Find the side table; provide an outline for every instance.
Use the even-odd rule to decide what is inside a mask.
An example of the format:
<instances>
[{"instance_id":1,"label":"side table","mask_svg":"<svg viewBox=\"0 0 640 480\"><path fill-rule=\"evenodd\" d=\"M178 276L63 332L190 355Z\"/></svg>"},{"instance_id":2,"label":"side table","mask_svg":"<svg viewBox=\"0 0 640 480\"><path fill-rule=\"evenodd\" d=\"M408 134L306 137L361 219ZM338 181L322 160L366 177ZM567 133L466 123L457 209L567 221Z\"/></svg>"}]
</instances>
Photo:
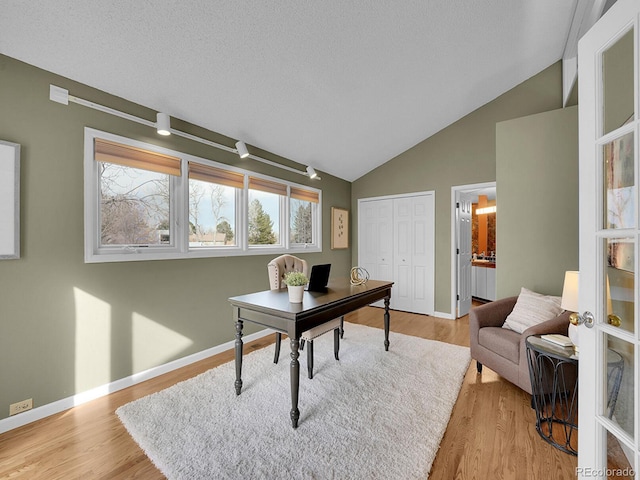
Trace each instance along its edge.
<instances>
[{"instance_id":1,"label":"side table","mask_svg":"<svg viewBox=\"0 0 640 480\"><path fill-rule=\"evenodd\" d=\"M555 447L569 454L577 455L577 437L578 385L578 357L574 352L573 347L563 347L542 339L539 335L526 338L527 355L532 389L532 405L536 413L536 429L542 438Z\"/></svg>"}]
</instances>

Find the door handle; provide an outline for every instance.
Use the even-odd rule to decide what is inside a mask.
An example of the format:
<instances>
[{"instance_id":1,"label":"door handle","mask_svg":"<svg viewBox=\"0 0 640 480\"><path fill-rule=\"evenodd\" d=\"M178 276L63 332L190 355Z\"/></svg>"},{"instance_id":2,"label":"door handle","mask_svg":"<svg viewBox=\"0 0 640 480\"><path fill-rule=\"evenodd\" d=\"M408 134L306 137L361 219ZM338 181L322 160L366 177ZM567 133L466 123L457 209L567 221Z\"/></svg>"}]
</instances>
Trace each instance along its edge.
<instances>
[{"instance_id":1,"label":"door handle","mask_svg":"<svg viewBox=\"0 0 640 480\"><path fill-rule=\"evenodd\" d=\"M609 314L608 317L608 323L613 326L616 327L620 327L621 323L621 318L614 314Z\"/></svg>"},{"instance_id":2,"label":"door handle","mask_svg":"<svg viewBox=\"0 0 640 480\"><path fill-rule=\"evenodd\" d=\"M594 317L592 313L586 310L582 315L576 312L571 314L569 318L570 323L577 326L584 324L588 328L592 328L594 324Z\"/></svg>"}]
</instances>

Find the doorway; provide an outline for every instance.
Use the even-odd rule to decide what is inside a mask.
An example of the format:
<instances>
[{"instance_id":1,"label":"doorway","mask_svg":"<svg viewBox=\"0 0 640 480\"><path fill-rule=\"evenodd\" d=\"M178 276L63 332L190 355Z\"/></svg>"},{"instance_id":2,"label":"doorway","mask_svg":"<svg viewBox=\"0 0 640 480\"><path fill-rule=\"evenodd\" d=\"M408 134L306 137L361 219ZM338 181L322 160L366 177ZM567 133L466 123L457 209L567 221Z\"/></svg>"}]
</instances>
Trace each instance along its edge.
<instances>
[{"instance_id":1,"label":"doorway","mask_svg":"<svg viewBox=\"0 0 640 480\"><path fill-rule=\"evenodd\" d=\"M495 300L495 284L497 251L495 245L495 225L497 198L495 182L489 182L452 187L451 234L452 244L451 263L452 267L451 280L451 311L454 320L469 313L473 296L485 300ZM489 208L493 212L476 214L480 208ZM473 264L480 265L474 268ZM472 263L475 257L476 262Z\"/></svg>"}]
</instances>

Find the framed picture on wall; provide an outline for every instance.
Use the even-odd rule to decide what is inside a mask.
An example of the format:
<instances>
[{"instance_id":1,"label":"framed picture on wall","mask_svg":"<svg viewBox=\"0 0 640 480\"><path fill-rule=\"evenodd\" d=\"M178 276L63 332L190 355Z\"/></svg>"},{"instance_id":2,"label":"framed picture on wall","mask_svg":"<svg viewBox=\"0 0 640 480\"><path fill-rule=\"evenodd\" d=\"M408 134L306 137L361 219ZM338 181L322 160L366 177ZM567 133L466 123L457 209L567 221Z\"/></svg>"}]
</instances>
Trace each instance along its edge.
<instances>
[{"instance_id":1,"label":"framed picture on wall","mask_svg":"<svg viewBox=\"0 0 640 480\"><path fill-rule=\"evenodd\" d=\"M349 222L349 211L345 209L334 207L332 207L331 212L331 249L347 249L349 246L349 234L348 230Z\"/></svg>"},{"instance_id":2,"label":"framed picture on wall","mask_svg":"<svg viewBox=\"0 0 640 480\"><path fill-rule=\"evenodd\" d=\"M20 258L20 145L0 140L0 259L15 259Z\"/></svg>"}]
</instances>

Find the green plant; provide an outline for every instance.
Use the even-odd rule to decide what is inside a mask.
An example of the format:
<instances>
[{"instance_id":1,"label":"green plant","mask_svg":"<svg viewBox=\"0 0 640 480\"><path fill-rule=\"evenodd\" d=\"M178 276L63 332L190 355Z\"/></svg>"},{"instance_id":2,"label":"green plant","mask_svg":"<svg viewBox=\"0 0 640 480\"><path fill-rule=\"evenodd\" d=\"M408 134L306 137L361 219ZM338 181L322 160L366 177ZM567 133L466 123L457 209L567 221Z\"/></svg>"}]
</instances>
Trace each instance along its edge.
<instances>
[{"instance_id":1,"label":"green plant","mask_svg":"<svg viewBox=\"0 0 640 480\"><path fill-rule=\"evenodd\" d=\"M308 282L308 278L303 272L293 271L285 273L284 278L284 283L289 286L305 286Z\"/></svg>"}]
</instances>

